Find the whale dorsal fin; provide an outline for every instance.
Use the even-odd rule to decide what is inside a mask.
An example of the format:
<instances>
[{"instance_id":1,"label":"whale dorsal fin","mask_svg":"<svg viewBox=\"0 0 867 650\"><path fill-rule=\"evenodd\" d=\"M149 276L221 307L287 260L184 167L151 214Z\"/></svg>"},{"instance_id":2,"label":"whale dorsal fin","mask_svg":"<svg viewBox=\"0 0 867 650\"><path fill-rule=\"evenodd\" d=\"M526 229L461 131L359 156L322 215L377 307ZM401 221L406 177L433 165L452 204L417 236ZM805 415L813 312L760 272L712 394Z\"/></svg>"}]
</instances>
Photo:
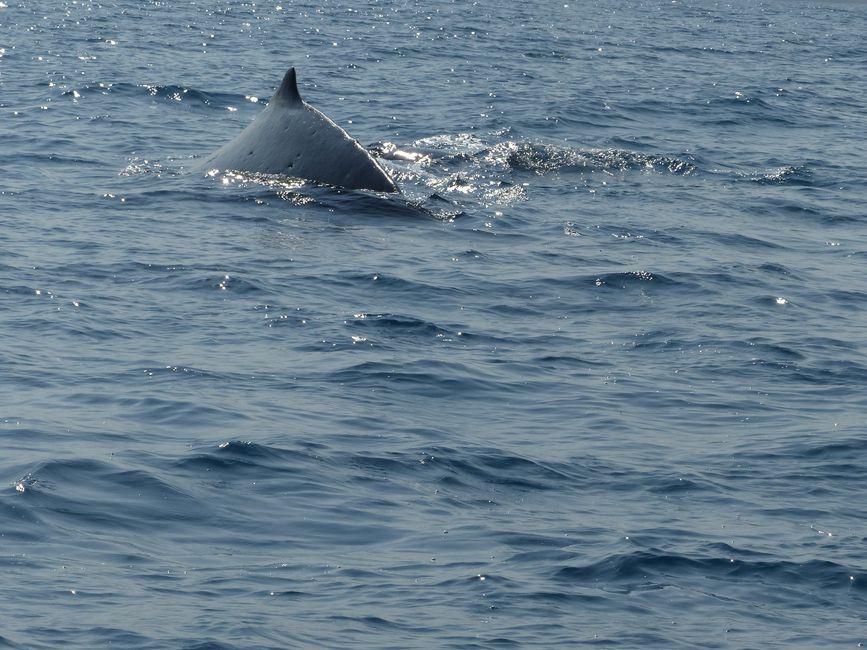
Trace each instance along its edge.
<instances>
[{"instance_id":1,"label":"whale dorsal fin","mask_svg":"<svg viewBox=\"0 0 867 650\"><path fill-rule=\"evenodd\" d=\"M242 132L203 161L202 168L210 174L211 170L234 171L279 175L312 181L349 189L362 189L380 192L396 192L400 190L382 166L350 135L327 116L302 100L297 86L295 68L289 68L268 105Z\"/></svg>"},{"instance_id":2,"label":"whale dorsal fin","mask_svg":"<svg viewBox=\"0 0 867 650\"><path fill-rule=\"evenodd\" d=\"M285 104L299 104L303 101L298 90L296 76L295 68L291 67L285 74L279 87L273 96L272 101L276 101Z\"/></svg>"}]
</instances>

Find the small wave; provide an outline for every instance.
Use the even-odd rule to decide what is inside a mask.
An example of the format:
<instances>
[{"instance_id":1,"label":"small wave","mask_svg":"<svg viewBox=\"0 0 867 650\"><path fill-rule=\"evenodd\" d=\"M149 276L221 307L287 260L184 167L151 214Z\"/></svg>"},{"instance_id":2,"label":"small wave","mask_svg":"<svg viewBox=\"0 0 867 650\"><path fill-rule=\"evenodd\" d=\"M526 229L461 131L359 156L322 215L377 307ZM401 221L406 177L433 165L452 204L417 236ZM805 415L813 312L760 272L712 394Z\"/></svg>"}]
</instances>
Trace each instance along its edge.
<instances>
[{"instance_id":1,"label":"small wave","mask_svg":"<svg viewBox=\"0 0 867 650\"><path fill-rule=\"evenodd\" d=\"M431 450L425 462L433 467L443 469L446 473L438 480L456 486L478 483L502 486L518 490L560 490L564 484L574 484L579 477L571 466L540 462L500 450L477 450L471 454L446 448ZM582 482L587 480L581 477Z\"/></svg>"},{"instance_id":2,"label":"small wave","mask_svg":"<svg viewBox=\"0 0 867 650\"><path fill-rule=\"evenodd\" d=\"M799 121L793 117L792 109L787 109L780 105L776 105L760 97L749 95L737 91L733 96L724 97L711 100L706 108L710 111L705 117L706 121L717 126L742 128L745 124L765 125L778 127L785 126L795 127L799 125Z\"/></svg>"},{"instance_id":3,"label":"small wave","mask_svg":"<svg viewBox=\"0 0 867 650\"><path fill-rule=\"evenodd\" d=\"M335 382L385 393L396 392L423 395L427 398L461 395L465 397L472 394L501 396L511 393L519 393L526 390L526 382L518 381L509 384L490 374L484 374L477 369L468 367L464 364L426 360L397 366L388 363L376 362L363 362L329 373L329 379Z\"/></svg>"},{"instance_id":4,"label":"small wave","mask_svg":"<svg viewBox=\"0 0 867 650\"><path fill-rule=\"evenodd\" d=\"M867 366L854 360L839 361L832 367L810 367L802 366L793 374L793 378L811 385L821 386L828 385L836 385L842 387L850 387L849 389L857 392L856 387L860 387L867 383Z\"/></svg>"},{"instance_id":5,"label":"small wave","mask_svg":"<svg viewBox=\"0 0 867 650\"><path fill-rule=\"evenodd\" d=\"M208 509L205 505L149 472L141 469L126 469L110 463L87 459L55 460L43 462L16 482L16 490L38 509L41 516L62 522L67 520L77 527L87 525L99 528L106 526L138 531L150 530L153 525L173 521L207 521Z\"/></svg>"},{"instance_id":6,"label":"small wave","mask_svg":"<svg viewBox=\"0 0 867 650\"><path fill-rule=\"evenodd\" d=\"M222 404L218 406L209 406L196 399L182 399L177 397L170 399L151 397L116 397L97 395L73 395L72 397L86 403L103 406L109 404L123 408L130 418L146 422L164 425L191 426L225 425L235 422L243 422L249 420L249 415L234 408L229 404ZM192 397L192 391L187 391L184 395ZM152 371L145 369L143 374Z\"/></svg>"},{"instance_id":7,"label":"small wave","mask_svg":"<svg viewBox=\"0 0 867 650\"><path fill-rule=\"evenodd\" d=\"M803 360L807 357L799 350L792 347L774 343L768 343L758 339L744 341L748 345L748 349L752 354L759 355L763 355L767 357L772 358L779 362L790 362Z\"/></svg>"},{"instance_id":8,"label":"small wave","mask_svg":"<svg viewBox=\"0 0 867 650\"><path fill-rule=\"evenodd\" d=\"M768 249L779 249L783 248L780 244L753 236L739 233L707 232L703 232L702 235L721 244L731 247L734 250L748 250L755 249L759 250Z\"/></svg>"},{"instance_id":9,"label":"small wave","mask_svg":"<svg viewBox=\"0 0 867 650\"><path fill-rule=\"evenodd\" d=\"M117 92L122 92L123 87L136 87L132 84L116 84L108 82L96 82L68 89L61 93L61 97L69 97L76 100L89 95L108 95Z\"/></svg>"},{"instance_id":10,"label":"small wave","mask_svg":"<svg viewBox=\"0 0 867 650\"><path fill-rule=\"evenodd\" d=\"M679 282L663 275L645 270L608 273L596 277L595 282L596 286L601 287L623 289L639 286L651 283L656 286L674 286L680 284Z\"/></svg>"},{"instance_id":11,"label":"small wave","mask_svg":"<svg viewBox=\"0 0 867 650\"><path fill-rule=\"evenodd\" d=\"M386 335L391 335L429 337L460 337L464 333L439 326L432 322L410 316L395 314L384 314L356 313L348 323L359 329L381 332Z\"/></svg>"},{"instance_id":12,"label":"small wave","mask_svg":"<svg viewBox=\"0 0 867 650\"><path fill-rule=\"evenodd\" d=\"M483 448L457 449L449 447L431 447L419 453L402 452L379 455L359 453L352 457L352 464L368 472L386 472L393 475L406 475L414 481L418 481L420 472L427 474L432 482L440 486L455 490L457 494L469 494L487 493L490 486L519 491L552 491L592 485L606 475L606 467L595 467L590 464L573 462L543 462L498 448ZM558 547L563 545L562 539L552 543ZM527 535L521 534L522 539Z\"/></svg>"},{"instance_id":13,"label":"small wave","mask_svg":"<svg viewBox=\"0 0 867 650\"><path fill-rule=\"evenodd\" d=\"M198 292L203 291L223 291L228 294L251 295L266 293L265 289L255 280L237 272L194 269L183 265L161 265L146 263L133 263L128 266L142 274L132 278L131 282L137 284L149 284L154 283L177 290Z\"/></svg>"},{"instance_id":14,"label":"small wave","mask_svg":"<svg viewBox=\"0 0 867 650\"><path fill-rule=\"evenodd\" d=\"M651 493L668 495L683 492L721 492L720 488L712 484L706 479L695 476L690 477L686 476L652 476L647 478L646 483L646 490Z\"/></svg>"},{"instance_id":15,"label":"small wave","mask_svg":"<svg viewBox=\"0 0 867 650\"><path fill-rule=\"evenodd\" d=\"M766 101L756 96L748 95L739 91L736 91L733 97L727 97L721 100L721 103L728 105L737 105L739 106L748 105L752 107L770 110L774 108Z\"/></svg>"},{"instance_id":16,"label":"small wave","mask_svg":"<svg viewBox=\"0 0 867 650\"><path fill-rule=\"evenodd\" d=\"M346 458L328 458L322 453L289 450L256 443L235 440L202 450L174 462L172 470L218 488L222 496L220 503L221 513L235 525L242 520L246 532L260 535L266 545L278 540L281 545L288 541L300 547L320 548L322 544L349 546L375 544L394 539L399 535L385 511L373 511L364 499L359 499L348 491L353 478L346 475ZM281 518L292 521L290 529L282 529L267 517L260 516L266 510L275 515L275 506ZM391 508L395 503L383 498L376 498L377 505ZM249 485L256 485L254 494L249 492Z\"/></svg>"},{"instance_id":17,"label":"small wave","mask_svg":"<svg viewBox=\"0 0 867 650\"><path fill-rule=\"evenodd\" d=\"M792 457L796 459L806 458L826 460L840 460L849 461L867 458L867 440L859 438L849 438L830 442L813 442L793 446L791 453Z\"/></svg>"},{"instance_id":18,"label":"small wave","mask_svg":"<svg viewBox=\"0 0 867 650\"><path fill-rule=\"evenodd\" d=\"M757 582L771 585L809 587L819 590L839 589L848 591L854 586L860 591L867 590L867 576L850 568L825 560L815 560L799 563L783 560L753 560L734 557L701 557L697 558L657 551L637 551L632 553L610 556L600 561L582 566L570 566L555 571L554 578L561 581L596 584L603 583L630 588L646 588L651 584L662 586L675 583L682 576L692 576L720 583L743 581L752 584Z\"/></svg>"},{"instance_id":19,"label":"small wave","mask_svg":"<svg viewBox=\"0 0 867 650\"><path fill-rule=\"evenodd\" d=\"M53 165L82 167L83 166L101 166L105 163L97 158L85 158L78 155L62 155L48 151L39 151L30 153L19 153L16 157L19 162L32 161L44 165Z\"/></svg>"},{"instance_id":20,"label":"small wave","mask_svg":"<svg viewBox=\"0 0 867 650\"><path fill-rule=\"evenodd\" d=\"M218 377L214 373L201 369L183 366L172 365L158 368L144 368L139 371L149 377L164 377L172 379L178 378L203 379L213 379Z\"/></svg>"},{"instance_id":21,"label":"small wave","mask_svg":"<svg viewBox=\"0 0 867 650\"><path fill-rule=\"evenodd\" d=\"M125 82L94 82L67 89L61 93L61 97L66 97L76 101L85 99L89 97L115 95L123 97L154 98L165 102L178 103L190 108L236 110L237 106L246 102L258 103L259 99L255 97L224 93L207 92L183 86L171 84L136 84Z\"/></svg>"},{"instance_id":22,"label":"small wave","mask_svg":"<svg viewBox=\"0 0 867 650\"><path fill-rule=\"evenodd\" d=\"M267 472L269 474L298 473L300 463L308 463L316 460L316 456L249 441L233 440L221 443L216 448L212 447L200 450L191 456L187 456L174 462L174 467L192 471L196 473L215 471L261 475Z\"/></svg>"},{"instance_id":23,"label":"small wave","mask_svg":"<svg viewBox=\"0 0 867 650\"><path fill-rule=\"evenodd\" d=\"M192 644L184 646L185 650L240 650L241 646L240 646L212 639L210 640L206 640L198 641Z\"/></svg>"},{"instance_id":24,"label":"small wave","mask_svg":"<svg viewBox=\"0 0 867 650\"><path fill-rule=\"evenodd\" d=\"M363 283L376 282L378 287L406 296L424 296L429 300L452 297L456 295L469 295L469 290L433 281L427 281L383 273L364 274L355 272L344 272L326 277L326 281L330 281L339 286L350 287Z\"/></svg>"},{"instance_id":25,"label":"small wave","mask_svg":"<svg viewBox=\"0 0 867 650\"><path fill-rule=\"evenodd\" d=\"M808 186L814 185L813 171L806 166L784 166L760 172L745 173L744 177L749 180L762 185Z\"/></svg>"},{"instance_id":26,"label":"small wave","mask_svg":"<svg viewBox=\"0 0 867 650\"><path fill-rule=\"evenodd\" d=\"M206 108L220 108L227 109L244 100L252 101L252 98L243 98L239 95L206 92L191 88L175 85L154 85L139 86L150 96L164 101L182 103L186 106Z\"/></svg>"},{"instance_id":27,"label":"small wave","mask_svg":"<svg viewBox=\"0 0 867 650\"><path fill-rule=\"evenodd\" d=\"M758 265L758 270L762 271L762 272L775 275L781 278L786 278L791 277L796 278L800 277L785 265L769 262ZM749 242L751 238L744 238Z\"/></svg>"}]
</instances>

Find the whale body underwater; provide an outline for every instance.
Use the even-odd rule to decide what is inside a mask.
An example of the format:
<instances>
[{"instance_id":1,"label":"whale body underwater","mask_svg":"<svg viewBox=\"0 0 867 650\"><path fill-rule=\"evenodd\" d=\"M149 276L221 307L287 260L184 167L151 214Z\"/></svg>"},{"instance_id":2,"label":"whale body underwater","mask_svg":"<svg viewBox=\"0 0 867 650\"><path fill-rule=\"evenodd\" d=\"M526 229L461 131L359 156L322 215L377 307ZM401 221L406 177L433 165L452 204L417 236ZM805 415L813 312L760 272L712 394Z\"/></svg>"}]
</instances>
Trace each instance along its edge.
<instances>
[{"instance_id":1,"label":"whale body underwater","mask_svg":"<svg viewBox=\"0 0 867 650\"><path fill-rule=\"evenodd\" d=\"M385 170L364 148L343 129L321 112L302 100L297 85L295 68L291 66L265 109L239 135L203 160L200 167L205 171L240 171L278 174L332 185L349 189L363 189L381 192L398 192L398 187Z\"/></svg>"}]
</instances>

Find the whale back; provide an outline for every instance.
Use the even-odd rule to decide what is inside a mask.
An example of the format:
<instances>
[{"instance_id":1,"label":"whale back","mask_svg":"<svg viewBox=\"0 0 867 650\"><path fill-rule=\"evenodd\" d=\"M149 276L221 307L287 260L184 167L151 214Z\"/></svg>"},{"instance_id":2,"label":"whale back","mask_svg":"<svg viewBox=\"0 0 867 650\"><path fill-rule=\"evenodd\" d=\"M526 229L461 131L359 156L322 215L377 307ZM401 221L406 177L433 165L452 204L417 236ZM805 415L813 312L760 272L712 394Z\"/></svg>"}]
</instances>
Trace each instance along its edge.
<instances>
[{"instance_id":1,"label":"whale back","mask_svg":"<svg viewBox=\"0 0 867 650\"><path fill-rule=\"evenodd\" d=\"M236 137L204 160L202 166L207 170L217 169L278 174L320 182L350 189L365 189L383 192L395 192L398 188L379 163L355 140L343 129L321 112L303 101L298 90L295 69L290 68L265 109Z\"/></svg>"}]
</instances>

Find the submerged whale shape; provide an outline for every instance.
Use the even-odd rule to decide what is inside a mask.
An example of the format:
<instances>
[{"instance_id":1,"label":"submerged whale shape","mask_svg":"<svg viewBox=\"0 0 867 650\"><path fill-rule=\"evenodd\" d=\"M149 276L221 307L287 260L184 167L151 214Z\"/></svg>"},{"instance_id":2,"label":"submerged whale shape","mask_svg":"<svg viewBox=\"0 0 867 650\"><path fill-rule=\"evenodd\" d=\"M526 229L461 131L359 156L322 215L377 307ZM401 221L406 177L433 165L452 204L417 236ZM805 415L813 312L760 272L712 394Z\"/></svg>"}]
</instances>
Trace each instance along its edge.
<instances>
[{"instance_id":1,"label":"submerged whale shape","mask_svg":"<svg viewBox=\"0 0 867 650\"><path fill-rule=\"evenodd\" d=\"M205 170L230 170L278 174L315 181L350 189L364 189L382 192L395 192L399 189L380 164L355 140L343 129L325 115L302 100L297 87L295 67L287 71L281 84L264 110L239 135L205 159L202 166Z\"/></svg>"}]
</instances>

